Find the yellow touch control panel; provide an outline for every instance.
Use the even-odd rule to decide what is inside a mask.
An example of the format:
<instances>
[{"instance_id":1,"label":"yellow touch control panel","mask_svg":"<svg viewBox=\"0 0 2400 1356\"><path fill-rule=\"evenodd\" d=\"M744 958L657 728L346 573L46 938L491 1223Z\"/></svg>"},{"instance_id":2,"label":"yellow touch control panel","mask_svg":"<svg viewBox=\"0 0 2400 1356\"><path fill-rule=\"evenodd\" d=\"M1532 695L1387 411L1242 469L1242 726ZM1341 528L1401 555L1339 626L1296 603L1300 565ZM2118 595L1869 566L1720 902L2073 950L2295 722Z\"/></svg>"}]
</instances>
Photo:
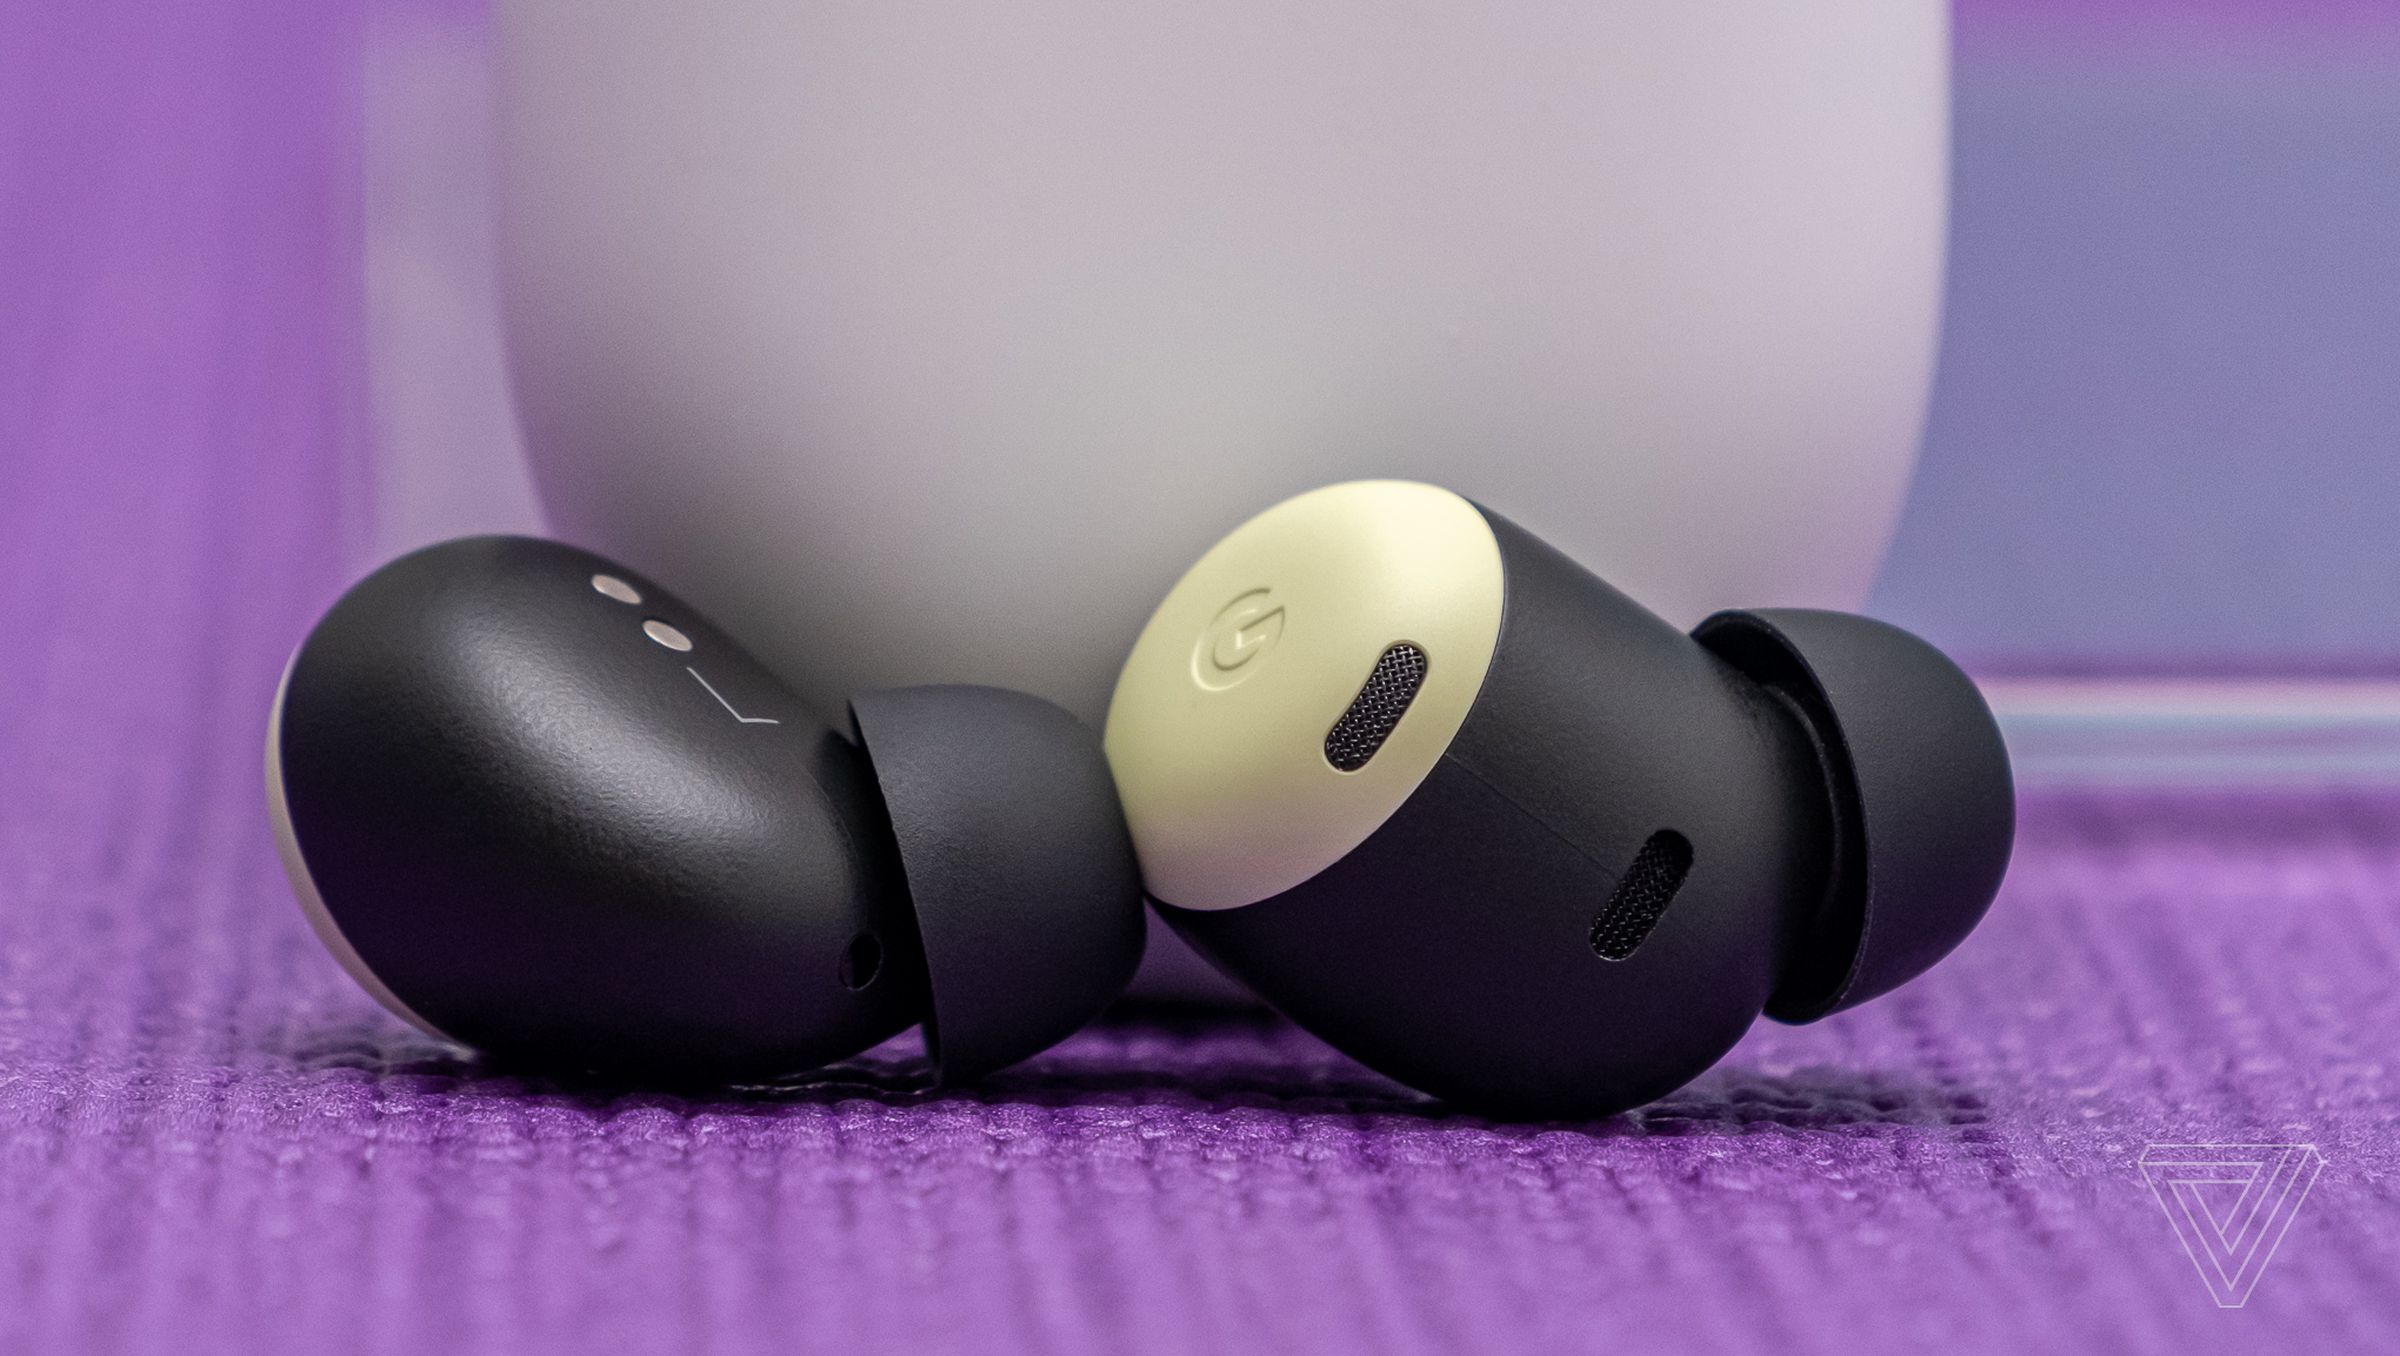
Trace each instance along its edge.
<instances>
[{"instance_id":1,"label":"yellow touch control panel","mask_svg":"<svg viewBox=\"0 0 2400 1356\"><path fill-rule=\"evenodd\" d=\"M1164 902L1195 910L1239 907L1291 889L1333 864L1379 828L1430 774L1475 703L1498 640L1505 589L1498 545L1480 512L1453 492L1406 481L1362 481L1331 486L1284 501L1237 528L1187 572L1153 614L1123 667L1110 709L1104 739L1149 892ZM1353 771L1339 771L1327 757L1327 736L1358 699L1381 659L1398 644L1423 653L1423 679L1371 757Z\"/></svg>"}]
</instances>

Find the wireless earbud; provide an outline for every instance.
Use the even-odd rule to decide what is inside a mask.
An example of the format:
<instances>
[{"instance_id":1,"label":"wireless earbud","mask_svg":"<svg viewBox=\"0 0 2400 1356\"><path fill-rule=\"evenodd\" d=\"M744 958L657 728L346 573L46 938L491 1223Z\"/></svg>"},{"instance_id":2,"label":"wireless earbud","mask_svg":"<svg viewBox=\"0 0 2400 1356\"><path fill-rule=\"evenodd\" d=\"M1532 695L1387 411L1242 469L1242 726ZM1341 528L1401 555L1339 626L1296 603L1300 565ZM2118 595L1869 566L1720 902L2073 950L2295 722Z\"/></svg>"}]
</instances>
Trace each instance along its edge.
<instances>
[{"instance_id":1,"label":"wireless earbud","mask_svg":"<svg viewBox=\"0 0 2400 1356\"><path fill-rule=\"evenodd\" d=\"M555 1067L625 1069L695 1080L766 1076L842 1060L920 1021L940 1079L961 1082L1031 1055L1081 1026L1124 987L1142 951L1144 921L1136 865L1097 738L1061 710L1024 695L982 687L923 687L863 694L852 703L856 742L830 728L729 637L652 581L580 549L523 538L476 538L430 547L379 569L339 600L292 657L271 718L267 758L270 803L291 880L321 937L368 990L408 1021L459 1044Z\"/></svg>"},{"instance_id":2,"label":"wireless earbud","mask_svg":"<svg viewBox=\"0 0 2400 1356\"><path fill-rule=\"evenodd\" d=\"M1154 613L1121 673L1105 738L1148 892L1170 923L1213 961L1330 1043L1401 1081L1471 1107L1517 1115L1586 1116L1634 1106L1678 1088L1722 1056L1761 1013L1808 1022L1886 992L1923 972L1973 930L1998 889L2014 832L2012 777L1995 723L1972 683L1938 651L1897 628L1856 616L1794 609L1720 613L1685 635L1518 527L1452 493L1420 484L1360 481L1297 496L1245 523L1191 568Z\"/></svg>"}]
</instances>

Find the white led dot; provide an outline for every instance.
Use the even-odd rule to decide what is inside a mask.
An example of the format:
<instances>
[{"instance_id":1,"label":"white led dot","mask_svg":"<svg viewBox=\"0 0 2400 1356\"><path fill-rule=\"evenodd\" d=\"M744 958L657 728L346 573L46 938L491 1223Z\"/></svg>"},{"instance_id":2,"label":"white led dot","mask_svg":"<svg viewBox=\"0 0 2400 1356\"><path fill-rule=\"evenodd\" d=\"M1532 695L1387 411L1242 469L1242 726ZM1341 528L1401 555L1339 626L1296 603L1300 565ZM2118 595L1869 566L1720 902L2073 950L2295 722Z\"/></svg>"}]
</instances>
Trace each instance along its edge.
<instances>
[{"instance_id":1,"label":"white led dot","mask_svg":"<svg viewBox=\"0 0 2400 1356\"><path fill-rule=\"evenodd\" d=\"M683 632L662 620L650 619L643 624L644 633L655 642L671 650L679 652L690 652L693 647L692 641Z\"/></svg>"},{"instance_id":2,"label":"white led dot","mask_svg":"<svg viewBox=\"0 0 2400 1356\"><path fill-rule=\"evenodd\" d=\"M640 592L624 580L613 575L603 573L592 576L591 584L596 591L609 598L625 604L638 604L643 600Z\"/></svg>"}]
</instances>

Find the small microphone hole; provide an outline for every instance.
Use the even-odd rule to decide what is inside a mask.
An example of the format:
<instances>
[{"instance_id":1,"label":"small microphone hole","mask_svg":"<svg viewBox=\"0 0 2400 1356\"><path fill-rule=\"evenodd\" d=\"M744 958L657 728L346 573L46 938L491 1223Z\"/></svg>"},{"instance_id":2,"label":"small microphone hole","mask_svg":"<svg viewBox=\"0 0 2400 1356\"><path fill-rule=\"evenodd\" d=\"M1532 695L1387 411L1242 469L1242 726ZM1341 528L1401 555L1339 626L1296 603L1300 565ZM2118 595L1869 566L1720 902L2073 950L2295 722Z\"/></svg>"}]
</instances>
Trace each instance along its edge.
<instances>
[{"instance_id":1,"label":"small microphone hole","mask_svg":"<svg viewBox=\"0 0 2400 1356\"><path fill-rule=\"evenodd\" d=\"M1354 699L1324 738L1324 755L1330 766L1343 773L1356 772L1376 755L1415 699L1429 670L1426 652L1414 643L1400 642L1383 652Z\"/></svg>"},{"instance_id":2,"label":"small microphone hole","mask_svg":"<svg viewBox=\"0 0 2400 1356\"><path fill-rule=\"evenodd\" d=\"M1590 934L1590 947L1605 960L1620 961L1629 958L1650 934L1687 877L1694 858L1689 840L1673 830L1660 830L1646 840L1596 918Z\"/></svg>"},{"instance_id":3,"label":"small microphone hole","mask_svg":"<svg viewBox=\"0 0 2400 1356\"><path fill-rule=\"evenodd\" d=\"M874 934L862 932L853 937L844 952L839 967L839 975L842 983L851 990L862 990L871 985L879 973L883 958L882 946Z\"/></svg>"}]
</instances>

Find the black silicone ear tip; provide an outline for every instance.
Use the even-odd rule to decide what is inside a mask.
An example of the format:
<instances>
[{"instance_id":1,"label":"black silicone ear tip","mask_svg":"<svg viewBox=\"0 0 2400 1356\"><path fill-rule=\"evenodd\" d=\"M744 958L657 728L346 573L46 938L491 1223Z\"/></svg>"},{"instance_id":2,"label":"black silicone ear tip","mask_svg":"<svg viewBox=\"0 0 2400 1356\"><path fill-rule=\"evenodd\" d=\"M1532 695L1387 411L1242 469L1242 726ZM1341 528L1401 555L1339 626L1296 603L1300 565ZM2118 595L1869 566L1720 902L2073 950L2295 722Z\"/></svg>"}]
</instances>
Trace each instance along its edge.
<instances>
[{"instance_id":1,"label":"black silicone ear tip","mask_svg":"<svg viewBox=\"0 0 2400 1356\"><path fill-rule=\"evenodd\" d=\"M1852 614L1802 609L1765 609L1712 615L1692 633L1705 647L1798 705L1818 742L1831 784L1840 845L1828 904L1767 1003L1766 1014L1787 1022L1807 1022L1884 994L1925 971L1961 942L1982 919L1999 888L2011 851L2015 818L2013 777L1997 723L1973 682L1938 649L1898 627Z\"/></svg>"},{"instance_id":2,"label":"black silicone ear tip","mask_svg":"<svg viewBox=\"0 0 2400 1356\"><path fill-rule=\"evenodd\" d=\"M1037 1053L1080 1028L1123 991L1141 956L1146 931L1139 872L1110 771L1096 735L1063 710L1026 694L980 686L929 686L871 692L853 698L852 713L886 803L921 933L931 997L925 1036L940 1082L963 1083Z\"/></svg>"}]
</instances>

